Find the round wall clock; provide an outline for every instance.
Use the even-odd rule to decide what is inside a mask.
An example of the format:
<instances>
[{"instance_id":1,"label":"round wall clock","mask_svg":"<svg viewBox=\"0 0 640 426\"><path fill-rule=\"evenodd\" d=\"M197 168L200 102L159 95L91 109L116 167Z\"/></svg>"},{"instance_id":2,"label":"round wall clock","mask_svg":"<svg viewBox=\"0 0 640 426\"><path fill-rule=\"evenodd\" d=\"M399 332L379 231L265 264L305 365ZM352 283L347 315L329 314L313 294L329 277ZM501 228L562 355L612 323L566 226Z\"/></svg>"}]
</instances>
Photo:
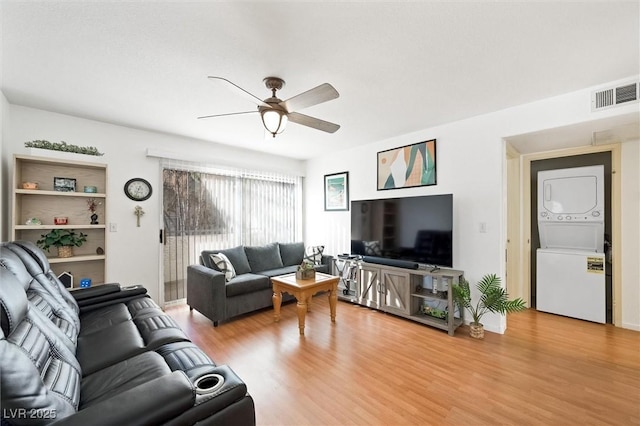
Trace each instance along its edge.
<instances>
[{"instance_id":1,"label":"round wall clock","mask_svg":"<svg viewBox=\"0 0 640 426\"><path fill-rule=\"evenodd\" d=\"M150 197L152 193L152 189L151 185L147 180L140 178L133 178L126 182L124 186L124 191L127 197L135 201L142 201L146 200Z\"/></svg>"}]
</instances>

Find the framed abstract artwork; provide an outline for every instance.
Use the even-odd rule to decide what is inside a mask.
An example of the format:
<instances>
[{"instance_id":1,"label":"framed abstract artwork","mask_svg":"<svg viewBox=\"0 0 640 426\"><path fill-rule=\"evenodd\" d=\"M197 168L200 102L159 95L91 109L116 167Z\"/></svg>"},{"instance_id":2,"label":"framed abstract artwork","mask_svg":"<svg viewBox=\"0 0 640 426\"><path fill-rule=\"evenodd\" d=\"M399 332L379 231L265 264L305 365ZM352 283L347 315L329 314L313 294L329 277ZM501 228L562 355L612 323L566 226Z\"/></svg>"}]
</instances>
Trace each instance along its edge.
<instances>
[{"instance_id":1,"label":"framed abstract artwork","mask_svg":"<svg viewBox=\"0 0 640 426\"><path fill-rule=\"evenodd\" d=\"M349 211L349 197L348 176L348 172L342 172L324 176L324 207L325 211Z\"/></svg>"},{"instance_id":2,"label":"framed abstract artwork","mask_svg":"<svg viewBox=\"0 0 640 426\"><path fill-rule=\"evenodd\" d=\"M426 141L401 147L378 152L377 157L377 190L383 190L414 187L436 185L436 139Z\"/></svg>"}]
</instances>

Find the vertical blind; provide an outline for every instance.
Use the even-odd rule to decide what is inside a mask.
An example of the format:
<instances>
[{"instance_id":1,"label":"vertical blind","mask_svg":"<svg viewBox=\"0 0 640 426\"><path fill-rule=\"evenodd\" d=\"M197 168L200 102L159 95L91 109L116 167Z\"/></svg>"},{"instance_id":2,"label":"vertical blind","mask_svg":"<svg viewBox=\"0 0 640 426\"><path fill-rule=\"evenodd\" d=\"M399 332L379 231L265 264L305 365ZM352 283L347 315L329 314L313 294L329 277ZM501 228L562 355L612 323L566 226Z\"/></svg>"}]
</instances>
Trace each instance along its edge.
<instances>
[{"instance_id":1,"label":"vertical blind","mask_svg":"<svg viewBox=\"0 0 640 426\"><path fill-rule=\"evenodd\" d=\"M164 271L165 303L186 297L186 269L188 265L198 263L200 252L206 249L221 249L244 245L261 245L273 242L289 242L300 241L302 237L302 177L278 173L215 167L171 160L163 160Z\"/></svg>"}]
</instances>

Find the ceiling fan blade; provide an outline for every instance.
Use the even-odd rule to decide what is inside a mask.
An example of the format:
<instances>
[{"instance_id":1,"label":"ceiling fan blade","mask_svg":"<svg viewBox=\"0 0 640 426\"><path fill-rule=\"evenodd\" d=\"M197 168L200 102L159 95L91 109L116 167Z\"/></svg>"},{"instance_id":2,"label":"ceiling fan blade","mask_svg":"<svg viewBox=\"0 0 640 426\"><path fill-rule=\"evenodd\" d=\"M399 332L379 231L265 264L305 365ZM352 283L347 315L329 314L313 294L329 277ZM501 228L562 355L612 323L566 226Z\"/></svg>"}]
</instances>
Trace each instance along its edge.
<instances>
[{"instance_id":1,"label":"ceiling fan blade","mask_svg":"<svg viewBox=\"0 0 640 426\"><path fill-rule=\"evenodd\" d=\"M234 83L227 79L222 77L212 76L208 76L209 79L221 80L227 83L238 93L242 96L250 100L260 106L269 106L263 100L252 94Z\"/></svg>"},{"instance_id":2,"label":"ceiling fan blade","mask_svg":"<svg viewBox=\"0 0 640 426\"><path fill-rule=\"evenodd\" d=\"M334 99L339 97L339 94L335 88L329 83L324 83L314 88L279 103L289 112L293 112Z\"/></svg>"},{"instance_id":3,"label":"ceiling fan blade","mask_svg":"<svg viewBox=\"0 0 640 426\"><path fill-rule=\"evenodd\" d=\"M202 119L218 117L236 115L247 114L259 112L257 110L255 111L236 112L230 113L216 114L204 116L197 117L197 119Z\"/></svg>"},{"instance_id":4,"label":"ceiling fan blade","mask_svg":"<svg viewBox=\"0 0 640 426\"><path fill-rule=\"evenodd\" d=\"M298 113L293 112L288 114L288 120L292 122L320 130L325 132L332 133L336 132L341 126L327 121L326 121Z\"/></svg>"}]
</instances>

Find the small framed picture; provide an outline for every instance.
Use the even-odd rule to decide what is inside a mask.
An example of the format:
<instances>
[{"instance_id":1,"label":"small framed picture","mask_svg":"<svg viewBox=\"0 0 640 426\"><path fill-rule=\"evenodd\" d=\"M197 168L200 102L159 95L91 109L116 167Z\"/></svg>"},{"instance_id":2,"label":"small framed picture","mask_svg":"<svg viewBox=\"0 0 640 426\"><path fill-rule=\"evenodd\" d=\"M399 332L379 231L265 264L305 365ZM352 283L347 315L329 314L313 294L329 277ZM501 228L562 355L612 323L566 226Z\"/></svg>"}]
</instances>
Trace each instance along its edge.
<instances>
[{"instance_id":1,"label":"small framed picture","mask_svg":"<svg viewBox=\"0 0 640 426\"><path fill-rule=\"evenodd\" d=\"M54 177L54 182L53 187L55 191L68 192L76 192L76 179L72 178L58 177Z\"/></svg>"},{"instance_id":2,"label":"small framed picture","mask_svg":"<svg viewBox=\"0 0 640 426\"><path fill-rule=\"evenodd\" d=\"M324 187L325 211L349 211L349 198L348 175L348 171L324 176Z\"/></svg>"}]
</instances>

